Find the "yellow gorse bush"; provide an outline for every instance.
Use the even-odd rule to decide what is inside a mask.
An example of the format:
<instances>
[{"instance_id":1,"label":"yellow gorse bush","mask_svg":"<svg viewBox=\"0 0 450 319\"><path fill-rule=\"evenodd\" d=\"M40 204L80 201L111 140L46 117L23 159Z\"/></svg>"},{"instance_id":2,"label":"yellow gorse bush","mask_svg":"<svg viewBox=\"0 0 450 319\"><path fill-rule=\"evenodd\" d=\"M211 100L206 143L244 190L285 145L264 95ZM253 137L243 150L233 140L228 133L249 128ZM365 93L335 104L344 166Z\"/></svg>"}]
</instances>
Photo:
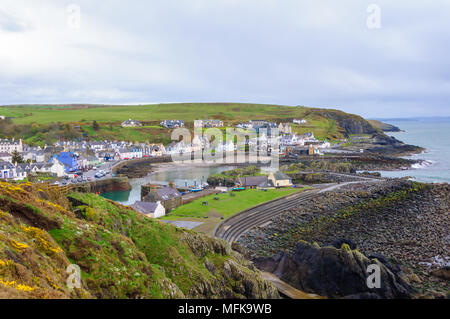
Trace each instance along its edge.
<instances>
[{"instance_id":1,"label":"yellow gorse bush","mask_svg":"<svg viewBox=\"0 0 450 319\"><path fill-rule=\"evenodd\" d=\"M10 260L8 260L4 261L0 259L0 267L5 267L15 264Z\"/></svg>"},{"instance_id":2,"label":"yellow gorse bush","mask_svg":"<svg viewBox=\"0 0 450 319\"><path fill-rule=\"evenodd\" d=\"M14 192L23 192L23 188L22 190L21 185L15 185L8 183L4 182L0 182L0 189L2 189L9 193Z\"/></svg>"},{"instance_id":3,"label":"yellow gorse bush","mask_svg":"<svg viewBox=\"0 0 450 319\"><path fill-rule=\"evenodd\" d=\"M37 199L37 202L46 204L46 205L54 208L58 210L63 212L67 212L67 210L63 207L59 205L46 200L43 200Z\"/></svg>"},{"instance_id":4,"label":"yellow gorse bush","mask_svg":"<svg viewBox=\"0 0 450 319\"><path fill-rule=\"evenodd\" d=\"M4 286L5 287L13 288L19 291L26 292L30 292L34 290L35 290L35 288L22 284L20 284L15 281L5 281L0 278L0 284Z\"/></svg>"},{"instance_id":5,"label":"yellow gorse bush","mask_svg":"<svg viewBox=\"0 0 450 319\"><path fill-rule=\"evenodd\" d=\"M22 251L29 247L27 244L21 243L14 240L11 240L11 245L16 249L20 251Z\"/></svg>"},{"instance_id":6,"label":"yellow gorse bush","mask_svg":"<svg viewBox=\"0 0 450 319\"><path fill-rule=\"evenodd\" d=\"M21 227L25 232L36 240L36 243L38 247L47 253L52 254L58 254L62 252L61 248L52 244L52 243L48 241L46 233L42 230L38 228L32 227L26 225L22 225Z\"/></svg>"}]
</instances>

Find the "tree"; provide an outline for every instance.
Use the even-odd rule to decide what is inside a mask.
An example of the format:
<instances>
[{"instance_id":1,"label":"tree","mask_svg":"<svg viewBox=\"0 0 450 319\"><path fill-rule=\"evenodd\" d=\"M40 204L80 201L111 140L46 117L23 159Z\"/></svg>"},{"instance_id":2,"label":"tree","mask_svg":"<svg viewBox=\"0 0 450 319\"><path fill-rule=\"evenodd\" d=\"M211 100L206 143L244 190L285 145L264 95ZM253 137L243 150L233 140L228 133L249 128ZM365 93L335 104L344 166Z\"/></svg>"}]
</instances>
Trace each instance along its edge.
<instances>
[{"instance_id":1,"label":"tree","mask_svg":"<svg viewBox=\"0 0 450 319\"><path fill-rule=\"evenodd\" d=\"M20 153L17 151L13 151L11 155L12 155L12 162L15 163L24 163L24 160Z\"/></svg>"},{"instance_id":2,"label":"tree","mask_svg":"<svg viewBox=\"0 0 450 319\"><path fill-rule=\"evenodd\" d=\"M93 122L93 126L92 126L95 131L98 131L100 127L98 123L94 120Z\"/></svg>"}]
</instances>

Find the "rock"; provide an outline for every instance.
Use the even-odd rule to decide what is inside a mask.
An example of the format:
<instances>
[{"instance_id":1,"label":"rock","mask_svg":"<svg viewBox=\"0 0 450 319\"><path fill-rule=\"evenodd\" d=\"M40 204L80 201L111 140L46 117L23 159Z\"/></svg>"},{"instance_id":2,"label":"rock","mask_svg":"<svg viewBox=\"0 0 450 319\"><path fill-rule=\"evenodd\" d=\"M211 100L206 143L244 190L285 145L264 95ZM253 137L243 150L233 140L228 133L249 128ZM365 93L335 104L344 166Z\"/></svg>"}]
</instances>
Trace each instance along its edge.
<instances>
[{"instance_id":1,"label":"rock","mask_svg":"<svg viewBox=\"0 0 450 319\"><path fill-rule=\"evenodd\" d=\"M448 267L445 267L432 271L431 274L436 277L442 279L446 280L450 280L450 267L446 266Z\"/></svg>"},{"instance_id":2,"label":"rock","mask_svg":"<svg viewBox=\"0 0 450 319\"><path fill-rule=\"evenodd\" d=\"M205 267L210 273L214 275L215 271L216 271L216 267L215 267L214 263L213 263L206 258L204 265Z\"/></svg>"},{"instance_id":3,"label":"rock","mask_svg":"<svg viewBox=\"0 0 450 319\"><path fill-rule=\"evenodd\" d=\"M347 244L350 248L350 249L354 250L358 247L356 245L353 241L346 239L336 239L329 245L338 249L340 249L341 248L343 244Z\"/></svg>"},{"instance_id":4,"label":"rock","mask_svg":"<svg viewBox=\"0 0 450 319\"><path fill-rule=\"evenodd\" d=\"M343 244L343 250L332 247L317 248L305 242L300 242L293 256L282 251L272 258L256 258L255 265L261 270L273 273L281 279L299 290L332 298L350 297L355 298L410 298L412 289L404 280L391 271L384 264L377 260L371 260L356 250L351 250L348 245ZM380 267L381 287L372 289L368 287L367 282L368 275L367 267L374 264Z\"/></svg>"}]
</instances>

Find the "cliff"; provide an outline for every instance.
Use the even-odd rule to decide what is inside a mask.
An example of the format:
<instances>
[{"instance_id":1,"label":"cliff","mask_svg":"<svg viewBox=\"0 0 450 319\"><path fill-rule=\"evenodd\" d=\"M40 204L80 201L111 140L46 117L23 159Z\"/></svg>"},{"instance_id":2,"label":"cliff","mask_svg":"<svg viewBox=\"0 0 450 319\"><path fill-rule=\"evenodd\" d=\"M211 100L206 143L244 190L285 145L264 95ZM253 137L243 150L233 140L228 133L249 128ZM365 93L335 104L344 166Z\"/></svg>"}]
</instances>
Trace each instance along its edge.
<instances>
[{"instance_id":1,"label":"cliff","mask_svg":"<svg viewBox=\"0 0 450 319\"><path fill-rule=\"evenodd\" d=\"M396 126L389 124L376 120L368 120L369 123L373 126L385 132L401 132L400 128Z\"/></svg>"},{"instance_id":2,"label":"cliff","mask_svg":"<svg viewBox=\"0 0 450 319\"><path fill-rule=\"evenodd\" d=\"M334 120L345 132L348 137L351 134L371 134L378 133L381 131L374 127L366 120L360 116L353 114L347 113L342 111L329 109L312 109L312 112L328 119Z\"/></svg>"},{"instance_id":3,"label":"cliff","mask_svg":"<svg viewBox=\"0 0 450 319\"><path fill-rule=\"evenodd\" d=\"M147 218L127 207L116 204L93 194L72 193L64 196L59 189L30 183L15 185L0 181L0 298L217 298L279 298L275 287L263 280L259 271L223 241L178 228ZM81 268L82 285L80 289L69 290L67 283L68 275L66 268L73 263Z\"/></svg>"}]
</instances>

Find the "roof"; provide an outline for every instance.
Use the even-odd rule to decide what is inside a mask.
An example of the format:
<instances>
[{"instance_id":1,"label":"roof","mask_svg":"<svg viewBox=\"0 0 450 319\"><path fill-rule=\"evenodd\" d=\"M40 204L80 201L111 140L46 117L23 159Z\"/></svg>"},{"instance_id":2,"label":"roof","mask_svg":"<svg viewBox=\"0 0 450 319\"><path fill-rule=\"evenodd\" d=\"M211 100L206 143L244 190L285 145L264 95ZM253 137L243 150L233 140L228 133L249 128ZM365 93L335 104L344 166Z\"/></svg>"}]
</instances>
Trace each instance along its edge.
<instances>
[{"instance_id":1,"label":"roof","mask_svg":"<svg viewBox=\"0 0 450 319\"><path fill-rule=\"evenodd\" d=\"M157 189L157 193L160 198L165 201L173 198L181 197L181 193L177 190L173 188L169 187L165 187L163 188Z\"/></svg>"},{"instance_id":2,"label":"roof","mask_svg":"<svg viewBox=\"0 0 450 319\"><path fill-rule=\"evenodd\" d=\"M266 176L252 176L248 177L240 177L240 181L242 186L247 187L255 186L255 187L266 181L269 178Z\"/></svg>"},{"instance_id":3,"label":"roof","mask_svg":"<svg viewBox=\"0 0 450 319\"><path fill-rule=\"evenodd\" d=\"M137 211L143 214L150 214L154 213L157 207L158 207L158 203L152 202L146 202L138 201L130 207L134 208Z\"/></svg>"},{"instance_id":4,"label":"roof","mask_svg":"<svg viewBox=\"0 0 450 319\"><path fill-rule=\"evenodd\" d=\"M292 180L290 179L292 178L287 175L279 171L278 171L273 174L275 178L275 180Z\"/></svg>"},{"instance_id":5,"label":"roof","mask_svg":"<svg viewBox=\"0 0 450 319\"><path fill-rule=\"evenodd\" d=\"M5 162L4 161L0 162L0 168L7 169L13 169L14 167L15 166L11 163L9 162Z\"/></svg>"},{"instance_id":6,"label":"roof","mask_svg":"<svg viewBox=\"0 0 450 319\"><path fill-rule=\"evenodd\" d=\"M272 180L267 179L267 180L258 185L258 187L263 188L269 188L274 187L274 185L272 181Z\"/></svg>"}]
</instances>

